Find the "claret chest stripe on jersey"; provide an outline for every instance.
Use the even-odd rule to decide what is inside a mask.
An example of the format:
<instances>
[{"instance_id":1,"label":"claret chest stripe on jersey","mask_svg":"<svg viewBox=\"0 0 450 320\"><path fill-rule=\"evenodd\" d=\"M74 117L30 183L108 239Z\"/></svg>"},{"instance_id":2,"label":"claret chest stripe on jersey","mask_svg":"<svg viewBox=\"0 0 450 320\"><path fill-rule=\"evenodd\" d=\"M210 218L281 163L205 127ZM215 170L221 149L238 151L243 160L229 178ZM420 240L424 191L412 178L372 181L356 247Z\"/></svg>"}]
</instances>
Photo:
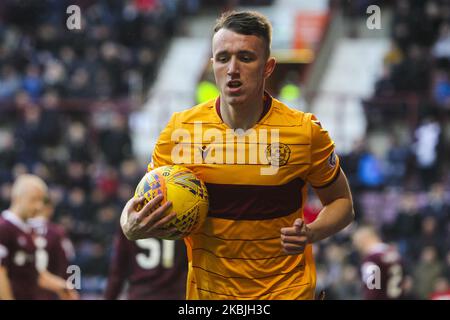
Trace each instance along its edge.
<instances>
[{"instance_id":1,"label":"claret chest stripe on jersey","mask_svg":"<svg viewBox=\"0 0 450 320\"><path fill-rule=\"evenodd\" d=\"M208 216L211 217L235 220L267 220L286 216L300 209L302 205L302 197L301 190L305 182L298 177L283 185L273 186L251 185L221 184L216 184L206 183L210 198L210 208Z\"/></svg>"}]
</instances>

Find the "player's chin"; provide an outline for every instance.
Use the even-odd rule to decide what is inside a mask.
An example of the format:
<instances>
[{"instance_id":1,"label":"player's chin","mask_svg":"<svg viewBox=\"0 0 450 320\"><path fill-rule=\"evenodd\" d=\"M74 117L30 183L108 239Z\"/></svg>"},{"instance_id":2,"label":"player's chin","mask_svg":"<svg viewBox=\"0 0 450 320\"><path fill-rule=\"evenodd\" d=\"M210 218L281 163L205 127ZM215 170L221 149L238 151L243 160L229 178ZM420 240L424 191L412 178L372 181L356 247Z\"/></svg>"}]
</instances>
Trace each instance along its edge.
<instances>
[{"instance_id":1,"label":"player's chin","mask_svg":"<svg viewBox=\"0 0 450 320\"><path fill-rule=\"evenodd\" d=\"M226 94L226 100L228 104L234 105L244 103L246 100L244 95L240 94Z\"/></svg>"}]
</instances>

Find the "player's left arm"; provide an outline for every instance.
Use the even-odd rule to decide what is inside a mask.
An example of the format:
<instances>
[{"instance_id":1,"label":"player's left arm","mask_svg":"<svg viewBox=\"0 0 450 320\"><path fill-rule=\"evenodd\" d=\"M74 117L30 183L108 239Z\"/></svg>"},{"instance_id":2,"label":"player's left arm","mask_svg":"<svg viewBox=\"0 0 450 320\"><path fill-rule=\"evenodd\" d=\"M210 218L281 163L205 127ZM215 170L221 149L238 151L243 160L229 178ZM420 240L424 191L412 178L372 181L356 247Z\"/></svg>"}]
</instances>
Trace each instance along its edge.
<instances>
[{"instance_id":1,"label":"player's left arm","mask_svg":"<svg viewBox=\"0 0 450 320\"><path fill-rule=\"evenodd\" d=\"M344 228L352 222L354 218L354 214L352 198L347 179L341 168L339 176L330 186L322 188L315 188L314 190L324 206L316 219L305 227L309 228L308 242L313 243L326 238L336 233Z\"/></svg>"},{"instance_id":2,"label":"player's left arm","mask_svg":"<svg viewBox=\"0 0 450 320\"><path fill-rule=\"evenodd\" d=\"M291 254L299 254L303 252L307 244L316 242L326 238L336 233L344 228L352 222L354 218L354 214L351 193L347 180L341 168L339 175L335 181L329 185L323 188L313 188L324 206L316 219L312 223L307 224L300 218L296 219L293 226L281 229L281 235L282 245L285 252Z\"/></svg>"},{"instance_id":3,"label":"player's left arm","mask_svg":"<svg viewBox=\"0 0 450 320\"><path fill-rule=\"evenodd\" d=\"M353 221L354 217L353 205L351 193L347 179L343 171L340 166L340 160L335 151L335 145L327 130L325 130L315 116L311 114L311 166L307 176L307 179L311 184L317 195L322 202L323 208L314 222L304 226L307 230L308 242L311 243L324 239L336 233L347 226Z\"/></svg>"},{"instance_id":4,"label":"player's left arm","mask_svg":"<svg viewBox=\"0 0 450 320\"><path fill-rule=\"evenodd\" d=\"M281 229L281 240L283 249L286 253L293 254L298 254L302 253L308 243L313 243L328 237L336 233L350 224L354 217L352 197L348 183L344 173L340 167L340 162L339 158L335 153L335 146L327 131L323 129L321 125L313 115L310 119L311 135L311 165L308 173L306 179L313 187L324 207L323 208L314 222L307 224L300 218L296 219L293 226L287 227Z\"/></svg>"}]
</instances>

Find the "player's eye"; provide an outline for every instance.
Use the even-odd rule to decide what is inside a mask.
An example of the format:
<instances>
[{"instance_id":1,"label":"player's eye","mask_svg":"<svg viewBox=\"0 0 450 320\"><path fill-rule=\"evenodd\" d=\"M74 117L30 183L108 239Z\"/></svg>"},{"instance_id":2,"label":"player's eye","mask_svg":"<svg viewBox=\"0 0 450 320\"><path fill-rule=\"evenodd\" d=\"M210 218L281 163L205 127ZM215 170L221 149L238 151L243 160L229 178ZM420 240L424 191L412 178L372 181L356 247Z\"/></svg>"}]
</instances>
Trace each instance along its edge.
<instances>
[{"instance_id":1,"label":"player's eye","mask_svg":"<svg viewBox=\"0 0 450 320\"><path fill-rule=\"evenodd\" d=\"M255 61L257 58L257 56L252 52L247 51L243 51L238 53L238 59L242 62L247 63Z\"/></svg>"},{"instance_id":2,"label":"player's eye","mask_svg":"<svg viewBox=\"0 0 450 320\"><path fill-rule=\"evenodd\" d=\"M244 55L240 57L241 61L246 62L251 62L253 60L251 56L247 55Z\"/></svg>"},{"instance_id":3,"label":"player's eye","mask_svg":"<svg viewBox=\"0 0 450 320\"><path fill-rule=\"evenodd\" d=\"M220 55L215 57L217 58L215 59L217 62L224 63L228 61L228 57L225 55Z\"/></svg>"}]
</instances>

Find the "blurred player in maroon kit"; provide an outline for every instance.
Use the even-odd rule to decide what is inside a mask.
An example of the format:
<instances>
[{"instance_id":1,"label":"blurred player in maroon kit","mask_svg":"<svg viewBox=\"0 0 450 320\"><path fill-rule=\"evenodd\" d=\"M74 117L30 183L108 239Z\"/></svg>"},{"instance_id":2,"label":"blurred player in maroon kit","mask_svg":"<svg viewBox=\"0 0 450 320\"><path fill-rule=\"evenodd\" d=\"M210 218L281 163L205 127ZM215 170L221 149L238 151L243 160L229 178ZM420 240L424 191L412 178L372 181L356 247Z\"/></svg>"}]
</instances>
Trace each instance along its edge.
<instances>
[{"instance_id":1,"label":"blurred player in maroon kit","mask_svg":"<svg viewBox=\"0 0 450 320\"><path fill-rule=\"evenodd\" d=\"M53 223L50 221L53 214L53 205L49 202L47 202L42 211L39 212L36 217L29 219L28 223L31 227L33 231L33 237L36 250L36 265L38 270L47 270L51 273L65 279L67 276L67 269L69 265L69 260L74 257L74 250L71 241L67 238L63 227ZM50 291L43 288L38 288L37 299L42 300L49 300L56 299L57 295Z\"/></svg>"},{"instance_id":2,"label":"blurred player in maroon kit","mask_svg":"<svg viewBox=\"0 0 450 320\"><path fill-rule=\"evenodd\" d=\"M105 299L112 300L118 298L126 281L128 281L128 286L126 298L130 300L178 300L185 299L187 270L187 265L186 250L183 241L164 240L152 238L133 241L128 240L124 235L120 227L115 239L113 256L108 279L107 287L105 293Z\"/></svg>"},{"instance_id":3,"label":"blurred player in maroon kit","mask_svg":"<svg viewBox=\"0 0 450 320\"><path fill-rule=\"evenodd\" d=\"M12 187L11 198L11 205L9 209L3 212L0 218L0 299L36 299L39 285L55 293L62 299L75 299L79 297L76 291L67 289L65 280L52 274L45 270L37 270L36 265L35 254L36 250L31 233L31 229L26 221L35 215L44 208L45 199L47 198L47 187L44 181L36 176L27 174L19 176Z\"/></svg>"},{"instance_id":4,"label":"blurred player in maroon kit","mask_svg":"<svg viewBox=\"0 0 450 320\"><path fill-rule=\"evenodd\" d=\"M353 236L353 244L362 256L362 260L361 271L363 283L363 295L364 299L369 300L382 299L380 300L402 299L403 291L404 270L401 257L396 248L382 242L375 230L369 226L364 226L357 229Z\"/></svg>"}]
</instances>

